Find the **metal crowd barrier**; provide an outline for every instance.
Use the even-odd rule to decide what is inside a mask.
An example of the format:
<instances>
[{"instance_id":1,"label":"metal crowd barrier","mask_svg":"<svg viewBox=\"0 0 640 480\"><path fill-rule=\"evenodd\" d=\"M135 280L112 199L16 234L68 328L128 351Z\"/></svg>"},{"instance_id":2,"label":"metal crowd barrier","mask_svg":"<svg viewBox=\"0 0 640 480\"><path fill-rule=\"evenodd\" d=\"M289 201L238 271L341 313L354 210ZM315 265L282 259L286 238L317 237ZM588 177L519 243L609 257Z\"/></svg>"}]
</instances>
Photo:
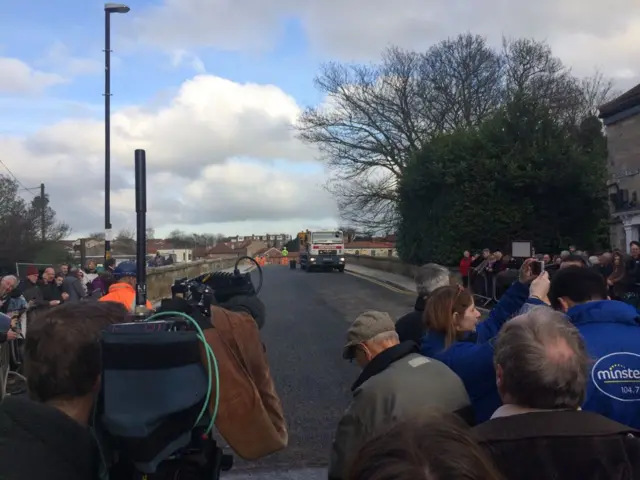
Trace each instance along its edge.
<instances>
[{"instance_id":1,"label":"metal crowd barrier","mask_svg":"<svg viewBox=\"0 0 640 480\"><path fill-rule=\"evenodd\" d=\"M476 301L480 306L485 307L494 301L495 289L495 283L484 272L480 273L472 272L469 278L469 285Z\"/></svg>"},{"instance_id":2,"label":"metal crowd barrier","mask_svg":"<svg viewBox=\"0 0 640 480\"><path fill-rule=\"evenodd\" d=\"M473 273L469 280L469 284L477 303L484 307L488 306L491 302L499 302L501 295L498 293L504 293L498 291L498 281L499 277L509 271L507 270L494 275L489 276L484 273ZM476 291L477 289L481 291Z\"/></svg>"}]
</instances>

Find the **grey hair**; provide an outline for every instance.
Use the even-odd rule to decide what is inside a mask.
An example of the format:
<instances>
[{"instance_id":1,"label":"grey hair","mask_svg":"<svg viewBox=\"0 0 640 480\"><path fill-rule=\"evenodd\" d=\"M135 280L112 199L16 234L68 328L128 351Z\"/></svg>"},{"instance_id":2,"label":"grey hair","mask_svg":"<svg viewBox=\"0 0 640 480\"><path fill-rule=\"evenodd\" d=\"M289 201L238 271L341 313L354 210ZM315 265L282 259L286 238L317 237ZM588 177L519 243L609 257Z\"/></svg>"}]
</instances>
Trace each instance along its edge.
<instances>
[{"instance_id":1,"label":"grey hair","mask_svg":"<svg viewBox=\"0 0 640 480\"><path fill-rule=\"evenodd\" d=\"M415 277L416 290L419 296L429 296L432 292L441 287L450 285L450 272L448 268L434 263L428 263L418 268Z\"/></svg>"},{"instance_id":2,"label":"grey hair","mask_svg":"<svg viewBox=\"0 0 640 480\"><path fill-rule=\"evenodd\" d=\"M500 333L494 346L494 363L503 369L501 392L508 394L517 405L528 408L543 409L578 409L585 400L588 381L590 361L583 338L578 331L563 314L546 307L537 307L505 324Z\"/></svg>"},{"instance_id":3,"label":"grey hair","mask_svg":"<svg viewBox=\"0 0 640 480\"><path fill-rule=\"evenodd\" d=\"M597 265L600 263L599 260L598 256L593 255L595 256L590 256L588 260L591 265Z\"/></svg>"},{"instance_id":4,"label":"grey hair","mask_svg":"<svg viewBox=\"0 0 640 480\"><path fill-rule=\"evenodd\" d=\"M395 342L399 342L399 335L394 331L384 332L380 333L369 339L366 343L374 343Z\"/></svg>"},{"instance_id":5,"label":"grey hair","mask_svg":"<svg viewBox=\"0 0 640 480\"><path fill-rule=\"evenodd\" d=\"M19 282L17 277L13 275L9 275L2 277L1 281L10 281L15 285L17 285Z\"/></svg>"},{"instance_id":6,"label":"grey hair","mask_svg":"<svg viewBox=\"0 0 640 480\"><path fill-rule=\"evenodd\" d=\"M561 250L560 257L563 259L570 256L571 254L571 252L567 250L563 250L562 252Z\"/></svg>"}]
</instances>

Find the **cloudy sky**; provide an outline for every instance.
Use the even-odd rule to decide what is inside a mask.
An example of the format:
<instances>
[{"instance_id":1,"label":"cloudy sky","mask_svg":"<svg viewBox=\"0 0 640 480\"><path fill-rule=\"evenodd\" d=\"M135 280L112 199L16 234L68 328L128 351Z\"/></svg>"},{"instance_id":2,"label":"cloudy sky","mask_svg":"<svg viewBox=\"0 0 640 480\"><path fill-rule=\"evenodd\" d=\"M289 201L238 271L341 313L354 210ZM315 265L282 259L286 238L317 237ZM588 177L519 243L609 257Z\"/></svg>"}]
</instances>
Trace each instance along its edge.
<instances>
[{"instance_id":1,"label":"cloudy sky","mask_svg":"<svg viewBox=\"0 0 640 480\"><path fill-rule=\"evenodd\" d=\"M290 126L303 107L323 101L311 83L320 63L327 60L372 61L389 43L419 50L466 29L498 43L502 35L548 40L557 55L579 75L588 75L597 67L615 79L622 90L640 81L640 1L616 0L610 3L592 0L476 0L303 0L130 0L131 13L112 16L112 221L114 230L134 227L133 153L136 148L147 149L149 223L160 236L177 227L187 231L235 234L294 232L306 227L332 227L338 222L335 202L322 188L327 174L311 150L297 142ZM102 3L94 0L20 0L0 15L0 161L0 173L7 174L7 167L27 189L44 182L56 212L73 227L74 236L104 229L103 21Z\"/></svg>"}]
</instances>

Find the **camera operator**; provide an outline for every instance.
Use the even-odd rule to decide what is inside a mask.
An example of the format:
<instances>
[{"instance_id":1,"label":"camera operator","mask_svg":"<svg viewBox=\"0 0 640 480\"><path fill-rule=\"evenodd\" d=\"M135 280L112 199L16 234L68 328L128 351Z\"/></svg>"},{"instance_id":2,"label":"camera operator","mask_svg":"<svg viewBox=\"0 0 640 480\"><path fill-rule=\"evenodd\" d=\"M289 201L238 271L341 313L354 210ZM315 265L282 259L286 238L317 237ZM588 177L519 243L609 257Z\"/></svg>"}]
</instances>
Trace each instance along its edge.
<instances>
[{"instance_id":1,"label":"camera operator","mask_svg":"<svg viewBox=\"0 0 640 480\"><path fill-rule=\"evenodd\" d=\"M216 285L214 302L211 306L210 316L205 317L193 306L181 298L163 302L160 311L175 310L190 314L203 328L206 341L215 353L219 367L220 388L219 395L219 413L215 422L216 428L236 454L246 460L255 460L285 448L288 443L288 432L281 403L270 371L265 347L261 340L259 330L265 323L265 307L251 286L250 291ZM207 364L202 350L202 361Z\"/></svg>"},{"instance_id":2,"label":"camera operator","mask_svg":"<svg viewBox=\"0 0 640 480\"><path fill-rule=\"evenodd\" d=\"M0 405L0 477L4 480L96 480L101 458L93 435L88 426L96 395L99 389L102 365L99 339L102 330L109 325L122 322L128 311L120 304L108 302L104 303L72 303L45 310L33 319L25 345L25 368L30 398L7 396Z\"/></svg>"}]
</instances>

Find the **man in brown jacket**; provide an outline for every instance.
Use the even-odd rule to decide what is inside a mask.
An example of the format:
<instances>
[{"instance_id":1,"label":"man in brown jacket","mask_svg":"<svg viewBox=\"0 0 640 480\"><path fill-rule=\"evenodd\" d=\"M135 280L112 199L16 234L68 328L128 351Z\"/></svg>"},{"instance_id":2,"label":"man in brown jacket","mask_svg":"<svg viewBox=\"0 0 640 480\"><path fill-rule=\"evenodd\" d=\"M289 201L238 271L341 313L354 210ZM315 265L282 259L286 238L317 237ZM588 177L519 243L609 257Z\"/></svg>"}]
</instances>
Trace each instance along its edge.
<instances>
[{"instance_id":1,"label":"man in brown jacket","mask_svg":"<svg viewBox=\"0 0 640 480\"><path fill-rule=\"evenodd\" d=\"M283 410L270 370L265 347L260 337L259 330L264 325L266 313L264 305L256 295L240 295L227 298L220 306L212 305L210 318L205 318L180 297L168 302L162 309L183 311L192 314L203 329L206 341L215 353L219 370L220 389L219 394L213 388L209 410L213 412L216 396L219 400L218 413L215 423L217 429L237 455L246 460L256 460L285 448L288 443L288 432ZM207 365L205 348L200 351L203 364Z\"/></svg>"},{"instance_id":2,"label":"man in brown jacket","mask_svg":"<svg viewBox=\"0 0 640 480\"><path fill-rule=\"evenodd\" d=\"M579 410L585 398L588 383L589 361L584 342L578 330L560 313L544 307L537 307L507 323L502 329L495 345L494 358L498 388L503 404L488 421L474 428L479 441L490 453L507 480L574 479L589 480L640 479L640 432L595 413Z\"/></svg>"},{"instance_id":3,"label":"man in brown jacket","mask_svg":"<svg viewBox=\"0 0 640 480\"><path fill-rule=\"evenodd\" d=\"M216 419L216 428L237 454L246 460L255 460L285 448L288 442L288 433L281 403L272 379L264 345L260 338L257 322L254 318L257 314L238 301L230 310L212 306L211 312L211 325L215 328L206 328L204 332L206 341L212 348L218 360L220 381L219 414ZM212 408L216 393L214 389L211 396ZM200 353L206 363L203 347Z\"/></svg>"}]
</instances>

